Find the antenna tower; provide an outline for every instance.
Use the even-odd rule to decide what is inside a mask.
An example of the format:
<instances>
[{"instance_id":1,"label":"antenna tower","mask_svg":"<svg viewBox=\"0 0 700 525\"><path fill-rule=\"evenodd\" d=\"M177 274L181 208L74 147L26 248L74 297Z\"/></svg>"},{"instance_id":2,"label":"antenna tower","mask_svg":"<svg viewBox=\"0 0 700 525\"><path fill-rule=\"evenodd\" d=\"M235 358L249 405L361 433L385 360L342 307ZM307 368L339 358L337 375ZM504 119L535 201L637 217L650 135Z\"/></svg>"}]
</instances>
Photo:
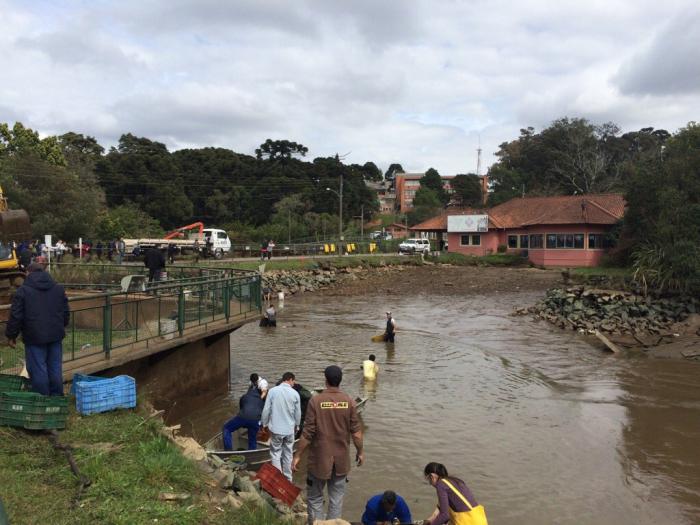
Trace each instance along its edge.
<instances>
[{"instance_id":1,"label":"antenna tower","mask_svg":"<svg viewBox=\"0 0 700 525\"><path fill-rule=\"evenodd\" d=\"M477 150L477 163L476 172L477 176L481 176L481 158L482 150L480 144L480 134L479 137L479 144Z\"/></svg>"}]
</instances>

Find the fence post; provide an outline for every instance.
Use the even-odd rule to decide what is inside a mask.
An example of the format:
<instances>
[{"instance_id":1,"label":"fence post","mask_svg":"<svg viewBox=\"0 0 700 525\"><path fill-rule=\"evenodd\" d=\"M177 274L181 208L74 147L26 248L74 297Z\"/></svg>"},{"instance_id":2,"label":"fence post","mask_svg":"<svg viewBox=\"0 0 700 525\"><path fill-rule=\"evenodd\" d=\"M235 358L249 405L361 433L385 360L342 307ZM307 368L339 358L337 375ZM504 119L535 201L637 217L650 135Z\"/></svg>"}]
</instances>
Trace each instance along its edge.
<instances>
[{"instance_id":1,"label":"fence post","mask_svg":"<svg viewBox=\"0 0 700 525\"><path fill-rule=\"evenodd\" d=\"M103 311L103 350L106 354L106 358L110 358L111 347L112 317L111 296L107 295L105 298L105 303Z\"/></svg>"},{"instance_id":2,"label":"fence post","mask_svg":"<svg viewBox=\"0 0 700 525\"><path fill-rule=\"evenodd\" d=\"M226 320L228 321L230 317L230 292L229 287L230 283L230 279L226 279L224 283L223 292L224 312Z\"/></svg>"},{"instance_id":3,"label":"fence post","mask_svg":"<svg viewBox=\"0 0 700 525\"><path fill-rule=\"evenodd\" d=\"M181 338L184 332L185 316L185 302L184 287L180 286L178 294L178 329L179 335Z\"/></svg>"}]
</instances>

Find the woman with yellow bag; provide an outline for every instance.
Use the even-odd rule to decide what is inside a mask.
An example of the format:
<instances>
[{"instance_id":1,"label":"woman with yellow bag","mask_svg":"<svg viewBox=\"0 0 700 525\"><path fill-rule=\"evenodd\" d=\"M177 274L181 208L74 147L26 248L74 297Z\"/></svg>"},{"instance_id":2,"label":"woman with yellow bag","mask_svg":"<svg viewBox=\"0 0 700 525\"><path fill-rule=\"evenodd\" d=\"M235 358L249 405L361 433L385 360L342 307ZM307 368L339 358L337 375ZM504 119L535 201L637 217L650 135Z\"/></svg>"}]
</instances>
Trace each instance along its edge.
<instances>
[{"instance_id":1,"label":"woman with yellow bag","mask_svg":"<svg viewBox=\"0 0 700 525\"><path fill-rule=\"evenodd\" d=\"M423 525L488 525L484 507L478 504L468 487L461 479L449 476L446 467L439 463L432 462L426 465L424 472L427 481L436 488L438 499L438 506L431 517L423 521Z\"/></svg>"}]
</instances>

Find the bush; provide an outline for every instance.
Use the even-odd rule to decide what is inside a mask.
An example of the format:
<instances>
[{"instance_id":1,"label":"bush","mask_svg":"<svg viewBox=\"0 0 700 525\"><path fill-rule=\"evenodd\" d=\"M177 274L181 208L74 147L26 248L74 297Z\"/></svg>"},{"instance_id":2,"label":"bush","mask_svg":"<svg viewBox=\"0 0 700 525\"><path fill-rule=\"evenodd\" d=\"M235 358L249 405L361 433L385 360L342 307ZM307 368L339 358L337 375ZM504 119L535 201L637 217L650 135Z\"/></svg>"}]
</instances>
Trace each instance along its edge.
<instances>
[{"instance_id":1,"label":"bush","mask_svg":"<svg viewBox=\"0 0 700 525\"><path fill-rule=\"evenodd\" d=\"M507 252L507 246L504 244L500 244L497 249L497 251L499 254L503 254Z\"/></svg>"}]
</instances>

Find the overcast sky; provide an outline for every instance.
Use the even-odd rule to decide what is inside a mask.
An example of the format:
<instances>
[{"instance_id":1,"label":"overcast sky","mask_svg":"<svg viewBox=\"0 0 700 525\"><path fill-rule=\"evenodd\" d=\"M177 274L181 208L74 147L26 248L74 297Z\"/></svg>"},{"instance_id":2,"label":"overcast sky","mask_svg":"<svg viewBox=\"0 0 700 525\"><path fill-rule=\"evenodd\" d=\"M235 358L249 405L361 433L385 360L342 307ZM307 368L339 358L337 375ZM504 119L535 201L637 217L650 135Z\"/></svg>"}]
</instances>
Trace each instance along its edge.
<instances>
[{"instance_id":1,"label":"overcast sky","mask_svg":"<svg viewBox=\"0 0 700 525\"><path fill-rule=\"evenodd\" d=\"M700 120L700 2L696 0L485 1L383 0L99 1L0 1L0 122L20 121L46 135L74 131L94 136L105 146L115 145L121 133L129 132L166 143L171 150L187 147L219 146L250 154L267 138L295 140L309 147L309 158L349 152L347 162L375 161L382 169L399 161L407 171L422 171L433 166L443 174L474 172L480 136L485 168L492 163L499 143L516 138L521 127L541 128L560 116L583 116L596 123L615 121L626 131L651 126L674 131L691 120Z\"/></svg>"}]
</instances>

